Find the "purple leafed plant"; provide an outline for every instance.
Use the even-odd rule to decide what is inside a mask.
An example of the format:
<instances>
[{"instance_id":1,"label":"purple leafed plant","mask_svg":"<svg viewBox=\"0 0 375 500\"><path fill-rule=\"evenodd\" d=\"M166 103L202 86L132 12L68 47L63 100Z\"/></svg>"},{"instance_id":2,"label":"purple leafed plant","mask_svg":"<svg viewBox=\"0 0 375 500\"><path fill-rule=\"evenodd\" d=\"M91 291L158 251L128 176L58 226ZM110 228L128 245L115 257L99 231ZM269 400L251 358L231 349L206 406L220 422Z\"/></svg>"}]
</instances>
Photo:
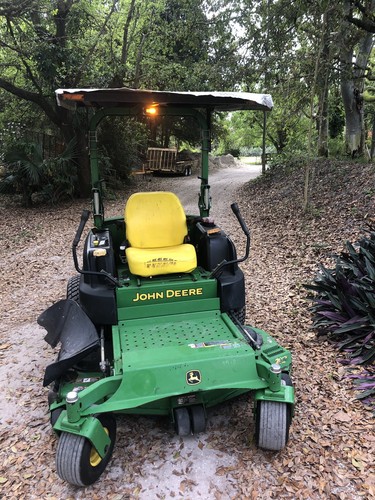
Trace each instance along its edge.
<instances>
[{"instance_id":1,"label":"purple leafed plant","mask_svg":"<svg viewBox=\"0 0 375 500\"><path fill-rule=\"evenodd\" d=\"M337 256L334 268L328 269L321 265L320 270L312 285L305 285L308 289L314 292L310 297L314 304L310 307L313 317L313 326L317 331L318 336L324 335L337 346L340 351L345 352L346 356L341 362L346 365L362 365L368 367L372 365L375 359L375 231L370 230L367 236L362 238L354 247L349 241L346 245L346 251ZM363 391L363 395L359 396L358 399L368 399L375 396L375 373L367 370L363 378L361 374L349 376L355 381L356 389Z\"/></svg>"}]
</instances>

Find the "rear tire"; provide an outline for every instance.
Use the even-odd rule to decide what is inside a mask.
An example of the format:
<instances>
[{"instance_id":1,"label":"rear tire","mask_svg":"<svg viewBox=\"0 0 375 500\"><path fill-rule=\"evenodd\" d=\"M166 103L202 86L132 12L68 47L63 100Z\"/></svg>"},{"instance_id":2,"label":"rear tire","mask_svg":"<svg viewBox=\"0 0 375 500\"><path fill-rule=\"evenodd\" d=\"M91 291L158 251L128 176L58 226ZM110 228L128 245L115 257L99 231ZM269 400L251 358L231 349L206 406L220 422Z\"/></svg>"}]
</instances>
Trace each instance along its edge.
<instances>
[{"instance_id":1,"label":"rear tire","mask_svg":"<svg viewBox=\"0 0 375 500\"><path fill-rule=\"evenodd\" d=\"M50 422L52 427L54 426L61 414L64 409L63 407L59 407L54 409L50 412Z\"/></svg>"},{"instance_id":2,"label":"rear tire","mask_svg":"<svg viewBox=\"0 0 375 500\"><path fill-rule=\"evenodd\" d=\"M256 441L256 445L260 448L273 451L279 451L286 446L289 436L289 430L291 421L290 414L290 406L286 403L271 401L258 401L256 411L256 430L255 435Z\"/></svg>"},{"instance_id":3,"label":"rear tire","mask_svg":"<svg viewBox=\"0 0 375 500\"><path fill-rule=\"evenodd\" d=\"M239 309L236 309L229 311L229 315L232 319L233 317L235 318L239 321L241 325L244 325L245 324L246 316L246 306L243 307Z\"/></svg>"},{"instance_id":4,"label":"rear tire","mask_svg":"<svg viewBox=\"0 0 375 500\"><path fill-rule=\"evenodd\" d=\"M69 299L73 300L79 304L80 303L79 296L80 275L75 275L68 280L67 289L67 299Z\"/></svg>"},{"instance_id":5,"label":"rear tire","mask_svg":"<svg viewBox=\"0 0 375 500\"><path fill-rule=\"evenodd\" d=\"M96 417L100 421L110 438L110 444L103 459L100 457L95 448L87 438L62 431L59 439L56 456L56 467L58 475L62 480L66 481L75 486L87 486L97 481L105 469L110 460L115 442L116 434L116 422L114 416L109 414L104 414Z\"/></svg>"}]
</instances>

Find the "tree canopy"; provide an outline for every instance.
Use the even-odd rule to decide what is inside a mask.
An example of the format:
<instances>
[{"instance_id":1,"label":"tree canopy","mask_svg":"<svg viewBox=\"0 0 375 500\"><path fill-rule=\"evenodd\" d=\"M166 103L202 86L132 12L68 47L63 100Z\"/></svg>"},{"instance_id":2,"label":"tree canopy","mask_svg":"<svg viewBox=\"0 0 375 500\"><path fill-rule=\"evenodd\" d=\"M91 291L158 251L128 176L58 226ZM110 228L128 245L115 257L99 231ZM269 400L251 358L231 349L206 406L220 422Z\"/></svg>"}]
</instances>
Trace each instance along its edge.
<instances>
[{"instance_id":1,"label":"tree canopy","mask_svg":"<svg viewBox=\"0 0 375 500\"><path fill-rule=\"evenodd\" d=\"M306 0L246 0L239 2L228 0L129 0L0 0L0 124L3 131L0 135L2 149L16 137L25 137L31 131L48 133L59 137L66 145L76 136L79 163L85 166L85 126L87 118L84 113L74 115L56 106L54 90L63 87L116 87L151 88L159 90L240 90L269 93L273 96L275 107L268 119L268 145L276 152L299 151L313 156L330 154L340 151L359 156L366 153L367 130L373 128L375 112L372 85L373 45L375 0L320 0L313 2ZM262 117L240 117L236 118L236 130L219 120L217 127L229 148L250 148L257 145L255 135L260 133ZM80 174L81 188L87 180L83 167ZM181 137L185 131L179 123L175 131ZM186 141L195 138L186 130Z\"/></svg>"}]
</instances>

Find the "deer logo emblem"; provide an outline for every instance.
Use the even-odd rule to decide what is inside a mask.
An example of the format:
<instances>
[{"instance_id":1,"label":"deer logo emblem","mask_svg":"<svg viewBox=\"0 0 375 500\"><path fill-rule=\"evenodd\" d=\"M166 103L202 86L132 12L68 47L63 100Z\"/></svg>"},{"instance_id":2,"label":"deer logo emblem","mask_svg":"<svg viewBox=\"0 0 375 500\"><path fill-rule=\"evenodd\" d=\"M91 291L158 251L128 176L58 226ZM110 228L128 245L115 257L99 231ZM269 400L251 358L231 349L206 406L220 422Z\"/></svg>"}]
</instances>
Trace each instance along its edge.
<instances>
[{"instance_id":1,"label":"deer logo emblem","mask_svg":"<svg viewBox=\"0 0 375 500\"><path fill-rule=\"evenodd\" d=\"M187 384L191 385L195 385L200 383L201 381L201 374L199 370L191 370L186 373L186 378Z\"/></svg>"}]
</instances>

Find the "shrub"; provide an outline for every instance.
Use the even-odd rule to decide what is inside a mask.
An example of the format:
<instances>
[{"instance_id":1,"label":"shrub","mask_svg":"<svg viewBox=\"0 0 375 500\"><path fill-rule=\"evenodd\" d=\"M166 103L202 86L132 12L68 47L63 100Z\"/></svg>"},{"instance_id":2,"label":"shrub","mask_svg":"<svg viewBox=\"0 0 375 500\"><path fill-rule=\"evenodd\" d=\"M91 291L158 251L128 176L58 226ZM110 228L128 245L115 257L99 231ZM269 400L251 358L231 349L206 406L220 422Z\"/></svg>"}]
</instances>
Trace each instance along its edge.
<instances>
[{"instance_id":1,"label":"shrub","mask_svg":"<svg viewBox=\"0 0 375 500\"><path fill-rule=\"evenodd\" d=\"M345 243L347 250L336 257L336 265L332 270L320 265L320 271L313 284L306 287L316 293L312 298L314 304L311 308L313 315L313 326L317 331L318 336L326 335L340 350L346 353L346 358L340 361L348 365L369 365L375 360L375 231L370 230L367 237L363 237L354 247L350 242ZM375 374L368 369L364 375L349 375L357 380L357 388L366 391L366 397L375 394Z\"/></svg>"},{"instance_id":2,"label":"shrub","mask_svg":"<svg viewBox=\"0 0 375 500\"><path fill-rule=\"evenodd\" d=\"M0 193L19 194L22 196L22 204L27 207L32 205L35 196L42 201L52 203L56 203L66 196L72 197L77 184L77 167L74 161L76 153L76 143L74 138L61 154L54 158L44 159L41 145L37 143L33 143L21 142L15 145L11 146L5 155L5 172L3 176L0 180Z\"/></svg>"}]
</instances>

